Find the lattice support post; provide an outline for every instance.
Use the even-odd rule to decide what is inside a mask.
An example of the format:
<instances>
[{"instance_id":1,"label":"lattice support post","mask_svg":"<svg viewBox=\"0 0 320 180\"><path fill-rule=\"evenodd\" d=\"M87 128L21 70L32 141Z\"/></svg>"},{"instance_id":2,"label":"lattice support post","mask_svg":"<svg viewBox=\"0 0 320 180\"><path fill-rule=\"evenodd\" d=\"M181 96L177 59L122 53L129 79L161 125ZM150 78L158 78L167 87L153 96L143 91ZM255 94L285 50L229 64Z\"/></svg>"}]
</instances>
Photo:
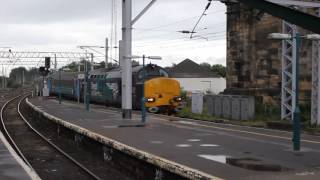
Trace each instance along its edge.
<instances>
[{"instance_id":1,"label":"lattice support post","mask_svg":"<svg viewBox=\"0 0 320 180\"><path fill-rule=\"evenodd\" d=\"M296 42L295 38L284 40L282 42L282 76L281 99L281 119L288 119L292 121L293 117L293 111L295 107L296 102L295 98L296 94L296 91L295 86L297 81L296 77L296 73L295 69L296 65L296 59L297 55L296 48ZM291 34L294 38L297 32L297 27L294 25L287 22L283 21L283 33L286 34Z\"/></svg>"},{"instance_id":2,"label":"lattice support post","mask_svg":"<svg viewBox=\"0 0 320 180\"><path fill-rule=\"evenodd\" d=\"M311 105L311 124L319 126L320 124L320 106L319 108L320 102L320 56L320 41L318 41L314 40L312 44L312 86ZM320 16L320 8L318 11L318 15Z\"/></svg>"}]
</instances>

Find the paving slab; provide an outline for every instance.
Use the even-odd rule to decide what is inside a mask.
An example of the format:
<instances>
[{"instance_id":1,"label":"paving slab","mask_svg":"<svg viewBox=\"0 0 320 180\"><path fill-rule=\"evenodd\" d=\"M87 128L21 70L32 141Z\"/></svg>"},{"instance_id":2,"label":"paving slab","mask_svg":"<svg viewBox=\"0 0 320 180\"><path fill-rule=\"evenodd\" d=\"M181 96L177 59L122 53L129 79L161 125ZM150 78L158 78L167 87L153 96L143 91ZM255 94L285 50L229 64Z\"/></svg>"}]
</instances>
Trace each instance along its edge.
<instances>
[{"instance_id":1,"label":"paving slab","mask_svg":"<svg viewBox=\"0 0 320 180\"><path fill-rule=\"evenodd\" d=\"M12 154L13 150L14 149L8 149L9 143L5 142L3 134L0 131L0 180L32 180L38 179L38 177L30 168L26 166L20 158L20 160L16 159L19 158L16 154Z\"/></svg>"},{"instance_id":2,"label":"paving slab","mask_svg":"<svg viewBox=\"0 0 320 180\"><path fill-rule=\"evenodd\" d=\"M302 147L301 151L297 153L292 151L291 133L281 131L211 123L183 119L174 121L169 121L165 118L151 115L147 116L147 122L145 126L139 126L141 117L135 113L132 120L122 120L121 116L121 112L101 106L96 105L92 105L90 111L85 111L85 105L70 101L63 101L60 105L56 99L50 99L32 98L29 101L44 112L93 132L140 150L209 174L226 179L320 179L320 139L318 136L306 135L302 135ZM257 168L263 166L269 168Z\"/></svg>"}]
</instances>

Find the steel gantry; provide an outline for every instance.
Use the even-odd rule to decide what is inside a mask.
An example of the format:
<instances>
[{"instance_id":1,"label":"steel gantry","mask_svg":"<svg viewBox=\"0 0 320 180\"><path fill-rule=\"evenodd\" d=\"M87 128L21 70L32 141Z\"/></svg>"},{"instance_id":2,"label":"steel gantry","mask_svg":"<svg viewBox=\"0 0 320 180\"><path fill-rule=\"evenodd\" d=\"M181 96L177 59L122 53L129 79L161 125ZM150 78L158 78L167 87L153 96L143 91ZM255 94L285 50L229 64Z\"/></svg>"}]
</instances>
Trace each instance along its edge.
<instances>
[{"instance_id":1,"label":"steel gantry","mask_svg":"<svg viewBox=\"0 0 320 180\"><path fill-rule=\"evenodd\" d=\"M295 68L296 64L297 53L296 48L296 40L295 38L290 38L292 39L286 39L282 41L282 75L281 98L281 119L293 119L293 112L295 108L296 102L296 97L295 99L296 93L296 89L295 89L297 81ZM297 28L296 26L285 21L283 21L283 33L286 34L291 34L292 37L296 36L297 32Z\"/></svg>"},{"instance_id":2,"label":"steel gantry","mask_svg":"<svg viewBox=\"0 0 320 180\"><path fill-rule=\"evenodd\" d=\"M40 62L44 60L45 57L50 57L54 60L53 64L55 69L57 68L57 59L65 59L64 63L69 61L67 60L73 59L71 60L80 59L78 60L85 59L89 59L93 60L93 57L103 57L101 56L94 56L96 55L92 53L72 52L44 52L24 51L13 51L10 49L7 51L0 51L0 59L6 59L9 61L0 61L1 66L2 65L14 65L12 66L19 65L28 65L39 66Z\"/></svg>"},{"instance_id":3,"label":"steel gantry","mask_svg":"<svg viewBox=\"0 0 320 180\"><path fill-rule=\"evenodd\" d=\"M292 5L299 4L299 6L312 7L316 7L320 4L317 2L313 2L315 3L302 1L292 0L236 0L237 3L238 2L242 3L248 6L265 12L269 14L282 19L286 21L299 26L303 28L311 31L315 33L319 33L320 35L320 18L316 16L288 7L287 6L291 4ZM235 0L220 0L223 2L234 2Z\"/></svg>"},{"instance_id":4,"label":"steel gantry","mask_svg":"<svg viewBox=\"0 0 320 180\"><path fill-rule=\"evenodd\" d=\"M25 58L39 58L50 57L63 58L76 58L89 57L90 55L89 53L73 52L39 52L25 51L17 52L9 50L10 51L0 51L0 58L7 58L5 59L14 58L20 58L18 59Z\"/></svg>"}]
</instances>

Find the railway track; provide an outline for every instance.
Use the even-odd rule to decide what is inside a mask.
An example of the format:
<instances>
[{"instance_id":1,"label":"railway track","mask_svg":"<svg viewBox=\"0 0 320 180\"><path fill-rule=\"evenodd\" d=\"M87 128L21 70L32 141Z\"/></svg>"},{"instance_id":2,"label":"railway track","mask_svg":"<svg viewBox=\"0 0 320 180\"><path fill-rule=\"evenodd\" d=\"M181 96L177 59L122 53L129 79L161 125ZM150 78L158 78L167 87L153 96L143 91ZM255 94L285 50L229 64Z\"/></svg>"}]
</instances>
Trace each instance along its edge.
<instances>
[{"instance_id":1,"label":"railway track","mask_svg":"<svg viewBox=\"0 0 320 180\"><path fill-rule=\"evenodd\" d=\"M42 179L49 180L54 180L58 179L61 180L68 179L87 180L91 179L100 180L100 178L82 164L74 159L50 140L43 135L34 128L31 125L22 114L20 110L22 105L23 100L28 96L26 95L19 95L10 99L4 103L1 109L1 130L11 145L28 166L34 169Z\"/></svg>"}]
</instances>

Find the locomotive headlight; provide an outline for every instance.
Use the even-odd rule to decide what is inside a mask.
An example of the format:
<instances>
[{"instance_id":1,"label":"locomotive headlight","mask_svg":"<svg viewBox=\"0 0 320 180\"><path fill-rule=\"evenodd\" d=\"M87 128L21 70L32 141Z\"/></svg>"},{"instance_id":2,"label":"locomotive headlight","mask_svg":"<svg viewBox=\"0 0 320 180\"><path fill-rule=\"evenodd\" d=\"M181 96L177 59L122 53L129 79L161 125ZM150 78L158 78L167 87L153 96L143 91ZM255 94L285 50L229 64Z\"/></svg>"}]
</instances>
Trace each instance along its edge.
<instances>
[{"instance_id":1,"label":"locomotive headlight","mask_svg":"<svg viewBox=\"0 0 320 180\"><path fill-rule=\"evenodd\" d=\"M155 98L146 98L147 102L155 102Z\"/></svg>"},{"instance_id":2,"label":"locomotive headlight","mask_svg":"<svg viewBox=\"0 0 320 180\"><path fill-rule=\"evenodd\" d=\"M182 98L180 97L176 97L175 96L174 101L178 102L182 101Z\"/></svg>"}]
</instances>

